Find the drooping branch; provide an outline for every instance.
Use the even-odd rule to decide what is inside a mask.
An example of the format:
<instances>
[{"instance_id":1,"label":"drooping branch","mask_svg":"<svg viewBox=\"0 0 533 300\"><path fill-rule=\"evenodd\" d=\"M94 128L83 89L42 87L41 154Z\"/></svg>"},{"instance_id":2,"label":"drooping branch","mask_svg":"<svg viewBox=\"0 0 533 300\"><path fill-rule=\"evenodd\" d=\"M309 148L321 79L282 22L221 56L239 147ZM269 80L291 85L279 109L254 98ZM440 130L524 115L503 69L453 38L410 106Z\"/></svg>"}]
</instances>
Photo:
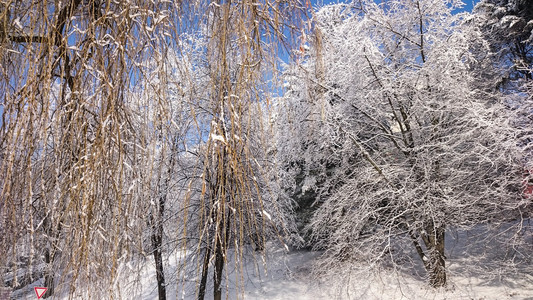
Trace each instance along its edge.
<instances>
[{"instance_id":1,"label":"drooping branch","mask_svg":"<svg viewBox=\"0 0 533 300\"><path fill-rule=\"evenodd\" d=\"M45 44L48 43L49 39L47 37L30 35L10 35L9 38L10 41L16 43L41 43Z\"/></svg>"}]
</instances>

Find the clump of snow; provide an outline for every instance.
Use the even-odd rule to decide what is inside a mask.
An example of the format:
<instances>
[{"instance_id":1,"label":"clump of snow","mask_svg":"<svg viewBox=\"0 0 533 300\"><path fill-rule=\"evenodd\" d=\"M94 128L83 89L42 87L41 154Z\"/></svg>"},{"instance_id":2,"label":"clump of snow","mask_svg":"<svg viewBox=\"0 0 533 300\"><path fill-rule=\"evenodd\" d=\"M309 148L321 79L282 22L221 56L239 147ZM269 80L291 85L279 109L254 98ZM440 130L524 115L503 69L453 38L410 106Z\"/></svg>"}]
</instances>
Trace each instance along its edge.
<instances>
[{"instance_id":1,"label":"clump of snow","mask_svg":"<svg viewBox=\"0 0 533 300\"><path fill-rule=\"evenodd\" d=\"M304 193L308 191L312 191L315 188L317 181L315 176L306 176L302 187L302 193Z\"/></svg>"}]
</instances>

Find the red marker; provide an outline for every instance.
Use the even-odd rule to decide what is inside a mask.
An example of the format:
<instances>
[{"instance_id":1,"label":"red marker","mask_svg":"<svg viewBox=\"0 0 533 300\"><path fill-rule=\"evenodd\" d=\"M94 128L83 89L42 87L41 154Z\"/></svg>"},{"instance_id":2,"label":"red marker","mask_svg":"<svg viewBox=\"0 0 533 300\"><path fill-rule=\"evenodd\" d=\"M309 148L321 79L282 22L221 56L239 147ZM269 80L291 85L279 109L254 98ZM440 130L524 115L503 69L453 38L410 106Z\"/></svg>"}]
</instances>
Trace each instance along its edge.
<instances>
[{"instance_id":1,"label":"red marker","mask_svg":"<svg viewBox=\"0 0 533 300\"><path fill-rule=\"evenodd\" d=\"M34 289L38 299L40 299L44 294L47 290L47 288L43 287L34 287Z\"/></svg>"}]
</instances>

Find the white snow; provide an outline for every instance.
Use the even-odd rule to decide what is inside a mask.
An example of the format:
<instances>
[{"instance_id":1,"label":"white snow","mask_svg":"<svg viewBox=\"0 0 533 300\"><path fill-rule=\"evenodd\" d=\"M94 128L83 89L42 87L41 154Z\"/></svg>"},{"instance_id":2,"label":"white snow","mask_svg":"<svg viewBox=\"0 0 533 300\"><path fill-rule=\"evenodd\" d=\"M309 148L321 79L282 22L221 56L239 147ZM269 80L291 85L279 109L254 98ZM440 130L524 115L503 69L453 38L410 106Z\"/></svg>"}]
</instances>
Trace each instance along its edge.
<instances>
[{"instance_id":1,"label":"white snow","mask_svg":"<svg viewBox=\"0 0 533 300\"><path fill-rule=\"evenodd\" d=\"M477 299L490 300L533 299L533 264L518 262L512 272L502 270L498 264L503 256L509 256L509 248L493 247L479 240L478 232L465 231L447 235L447 259L448 287L440 289L435 289L428 286L423 278L423 271L412 268L403 268L401 263L394 267L390 266L369 271L368 266L363 263L324 275L313 275L313 267L319 260L321 253L316 251L287 250L283 245L268 243L267 254L263 261L259 252L248 251L242 260L244 264L242 275L234 271L239 268L240 259L235 259L233 254L229 253L226 268L229 275L228 285L223 289L223 298L234 299L287 300L344 299L382 299L386 300L407 299L421 300L432 299ZM141 260L124 263L114 289L116 299L157 299L156 278L154 264L150 255ZM196 299L195 288L198 278L185 274L187 269L196 266L178 267L185 257L176 252L165 262L168 283L167 290L167 299ZM103 296L94 293L104 289L88 286L77 288L76 299L99 299ZM33 287L43 285L42 279L12 294L15 299L34 299ZM239 277L244 279L244 285L235 284ZM208 288L206 299L212 299L212 294ZM53 299L69 299L67 295ZM178 272L185 275L178 280Z\"/></svg>"},{"instance_id":2,"label":"white snow","mask_svg":"<svg viewBox=\"0 0 533 300\"><path fill-rule=\"evenodd\" d=\"M212 133L211 135L211 139L214 141L219 141L223 143L225 143L225 140L223 136Z\"/></svg>"},{"instance_id":3,"label":"white snow","mask_svg":"<svg viewBox=\"0 0 533 300\"><path fill-rule=\"evenodd\" d=\"M263 215L271 221L272 221L271 215L266 211L264 210L262 210Z\"/></svg>"},{"instance_id":4,"label":"white snow","mask_svg":"<svg viewBox=\"0 0 533 300\"><path fill-rule=\"evenodd\" d=\"M315 176L306 176L302 187L302 193L304 193L308 191L312 191L316 186L317 181Z\"/></svg>"}]
</instances>

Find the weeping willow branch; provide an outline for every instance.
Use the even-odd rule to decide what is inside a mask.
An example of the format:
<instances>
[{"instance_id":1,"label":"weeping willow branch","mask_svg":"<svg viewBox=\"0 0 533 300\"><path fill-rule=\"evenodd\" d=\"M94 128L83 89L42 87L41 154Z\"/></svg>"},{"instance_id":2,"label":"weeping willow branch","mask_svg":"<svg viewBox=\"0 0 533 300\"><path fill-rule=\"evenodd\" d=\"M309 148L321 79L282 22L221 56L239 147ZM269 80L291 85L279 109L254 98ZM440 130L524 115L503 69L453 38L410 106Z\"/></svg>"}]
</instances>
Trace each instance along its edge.
<instances>
[{"instance_id":1,"label":"weeping willow branch","mask_svg":"<svg viewBox=\"0 0 533 300\"><path fill-rule=\"evenodd\" d=\"M209 263L216 260L213 280L217 296L222 294L222 283L228 277L227 252L233 250L240 256L250 237L263 235L270 222L263 212L268 206L276 207L275 200L264 201L266 180L257 161L262 152L262 116L269 100L266 92L274 85L265 74L277 72L277 56L281 46L290 52L304 15L303 5L296 1L223 2L195 1L129 1L71 0L62 2L38 1L15 1L0 4L0 100L2 111L0 138L0 281L21 257L30 256L32 262L44 255L46 267L42 271L50 293L67 292L73 297L81 297L79 283L96 282L103 286L101 298L107 298L120 282L120 269L124 263L144 254L147 248L166 256L163 239L177 241L173 247L188 251L194 249L204 255L196 270L201 273L211 271ZM166 221L171 207L180 207L178 219L184 222L175 226ZM164 194L166 201L157 209L149 201ZM185 159L191 148L199 154L193 164ZM38 276L37 266L27 266L28 279ZM198 236L188 239L192 223ZM155 228L157 233L152 243L146 241ZM18 283L16 276L12 286L24 285ZM151 222L147 216L158 216ZM166 290L160 289L161 300Z\"/></svg>"}]
</instances>

